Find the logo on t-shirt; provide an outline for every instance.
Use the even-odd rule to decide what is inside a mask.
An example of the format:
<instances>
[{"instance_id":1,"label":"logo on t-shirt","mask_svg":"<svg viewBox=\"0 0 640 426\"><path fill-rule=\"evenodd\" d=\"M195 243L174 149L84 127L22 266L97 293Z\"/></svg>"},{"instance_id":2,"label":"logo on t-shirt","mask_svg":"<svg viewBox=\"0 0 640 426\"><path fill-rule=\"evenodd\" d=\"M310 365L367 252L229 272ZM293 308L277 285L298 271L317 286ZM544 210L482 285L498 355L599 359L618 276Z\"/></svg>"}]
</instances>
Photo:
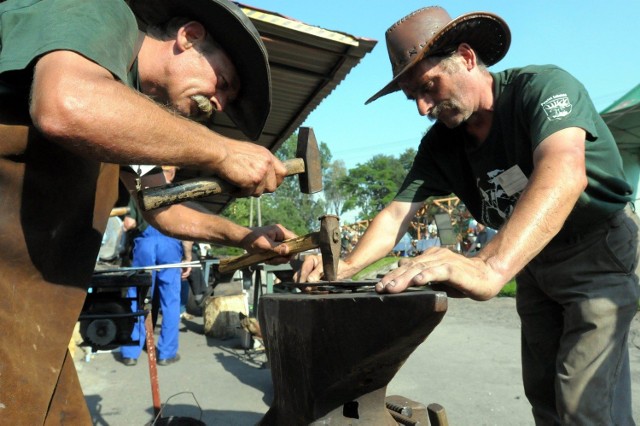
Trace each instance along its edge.
<instances>
[{"instance_id":1,"label":"logo on t-shirt","mask_svg":"<svg viewBox=\"0 0 640 426\"><path fill-rule=\"evenodd\" d=\"M552 121L555 120L560 120L570 114L572 110L572 106L569 99L568 95L564 94L558 94L551 97L544 101L541 105L543 109L547 116L548 120Z\"/></svg>"},{"instance_id":2,"label":"logo on t-shirt","mask_svg":"<svg viewBox=\"0 0 640 426\"><path fill-rule=\"evenodd\" d=\"M487 173L485 178L477 178L476 182L481 195L482 218L482 222L496 229L500 227L513 212L514 206L527 183L527 179L521 171L519 167L515 166L506 171L502 169L496 169Z\"/></svg>"}]
</instances>

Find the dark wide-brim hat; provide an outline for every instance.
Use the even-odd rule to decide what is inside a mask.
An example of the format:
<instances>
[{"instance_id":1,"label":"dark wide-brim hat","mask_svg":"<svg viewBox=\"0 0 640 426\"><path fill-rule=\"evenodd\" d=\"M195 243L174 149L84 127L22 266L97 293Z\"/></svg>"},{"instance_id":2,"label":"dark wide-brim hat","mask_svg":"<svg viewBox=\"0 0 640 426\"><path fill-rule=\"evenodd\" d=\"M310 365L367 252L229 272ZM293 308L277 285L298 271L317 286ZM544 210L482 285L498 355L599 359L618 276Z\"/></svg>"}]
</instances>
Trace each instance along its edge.
<instances>
[{"instance_id":1,"label":"dark wide-brim hat","mask_svg":"<svg viewBox=\"0 0 640 426\"><path fill-rule=\"evenodd\" d=\"M267 51L257 30L250 20L237 5L227 0L128 0L130 7L139 20L146 25L161 24L175 17L185 17L202 23L207 31L230 57L238 73L241 83L241 88L237 98L225 107L224 111L241 131L252 140L257 140L262 132L271 108L271 79Z\"/></svg>"},{"instance_id":2,"label":"dark wide-brim hat","mask_svg":"<svg viewBox=\"0 0 640 426\"><path fill-rule=\"evenodd\" d=\"M387 30L385 35L388 52L392 67L393 80L364 103L367 104L385 95L399 90L398 79L425 57L444 55L453 51L461 43L468 43L476 52L486 66L493 65L503 58L508 50L511 39L510 31L505 21L493 14L485 12L474 12L462 15L453 20L442 7L434 6L420 9L402 18Z\"/></svg>"}]
</instances>

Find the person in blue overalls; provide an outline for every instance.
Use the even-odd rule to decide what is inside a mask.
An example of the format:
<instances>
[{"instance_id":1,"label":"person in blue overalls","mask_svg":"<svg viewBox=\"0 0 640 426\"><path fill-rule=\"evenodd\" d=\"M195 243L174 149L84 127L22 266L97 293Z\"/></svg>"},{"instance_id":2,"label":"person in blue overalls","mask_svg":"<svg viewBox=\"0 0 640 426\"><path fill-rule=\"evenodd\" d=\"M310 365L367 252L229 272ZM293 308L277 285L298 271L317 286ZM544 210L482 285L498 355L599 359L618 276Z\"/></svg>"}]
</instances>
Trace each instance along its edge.
<instances>
[{"instance_id":1,"label":"person in blue overalls","mask_svg":"<svg viewBox=\"0 0 640 426\"><path fill-rule=\"evenodd\" d=\"M167 365L177 362L180 358L178 352L179 340L181 281L183 273L181 267L153 270L151 292L154 301L152 315L154 327L158 314L158 308L162 313L162 318L160 335L157 344L157 365ZM163 234L144 220L133 199L130 203L130 212L125 222L125 228L131 230L134 226L139 233L134 240L132 266L139 267L180 263L186 254L181 241ZM127 345L121 347L122 363L128 366L136 365L145 341L145 326L144 317L139 317L134 327L131 337L133 341L138 341L138 345ZM171 182L175 176L176 167L166 166L162 168L167 182ZM136 298L137 287L130 287L126 296ZM133 312L138 309L135 300L131 303Z\"/></svg>"}]
</instances>

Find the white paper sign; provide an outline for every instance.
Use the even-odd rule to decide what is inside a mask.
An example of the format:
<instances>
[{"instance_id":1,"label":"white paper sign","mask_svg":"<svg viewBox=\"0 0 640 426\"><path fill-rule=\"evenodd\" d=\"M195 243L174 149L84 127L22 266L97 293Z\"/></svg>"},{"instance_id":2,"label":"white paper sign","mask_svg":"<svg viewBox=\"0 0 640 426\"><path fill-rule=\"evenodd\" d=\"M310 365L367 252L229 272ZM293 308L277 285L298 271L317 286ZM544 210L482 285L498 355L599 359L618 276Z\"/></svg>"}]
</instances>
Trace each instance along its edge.
<instances>
[{"instance_id":1,"label":"white paper sign","mask_svg":"<svg viewBox=\"0 0 640 426\"><path fill-rule=\"evenodd\" d=\"M521 191L527 186L528 180L518 165L515 165L501 174L495 177L497 182L504 190L508 196L512 196L517 193Z\"/></svg>"}]
</instances>

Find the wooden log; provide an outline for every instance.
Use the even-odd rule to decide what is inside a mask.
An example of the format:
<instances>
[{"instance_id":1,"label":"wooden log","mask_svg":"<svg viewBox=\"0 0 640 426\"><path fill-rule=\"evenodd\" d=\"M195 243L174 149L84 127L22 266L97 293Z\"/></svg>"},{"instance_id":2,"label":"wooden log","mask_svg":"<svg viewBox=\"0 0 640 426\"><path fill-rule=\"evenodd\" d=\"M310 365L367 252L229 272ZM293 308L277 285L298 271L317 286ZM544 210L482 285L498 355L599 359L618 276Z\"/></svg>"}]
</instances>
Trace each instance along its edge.
<instances>
[{"instance_id":1,"label":"wooden log","mask_svg":"<svg viewBox=\"0 0 640 426\"><path fill-rule=\"evenodd\" d=\"M238 335L240 324L239 313L248 314L245 297L242 293L237 295L215 296L208 296L204 302L203 318L205 335L216 338L229 338Z\"/></svg>"}]
</instances>

